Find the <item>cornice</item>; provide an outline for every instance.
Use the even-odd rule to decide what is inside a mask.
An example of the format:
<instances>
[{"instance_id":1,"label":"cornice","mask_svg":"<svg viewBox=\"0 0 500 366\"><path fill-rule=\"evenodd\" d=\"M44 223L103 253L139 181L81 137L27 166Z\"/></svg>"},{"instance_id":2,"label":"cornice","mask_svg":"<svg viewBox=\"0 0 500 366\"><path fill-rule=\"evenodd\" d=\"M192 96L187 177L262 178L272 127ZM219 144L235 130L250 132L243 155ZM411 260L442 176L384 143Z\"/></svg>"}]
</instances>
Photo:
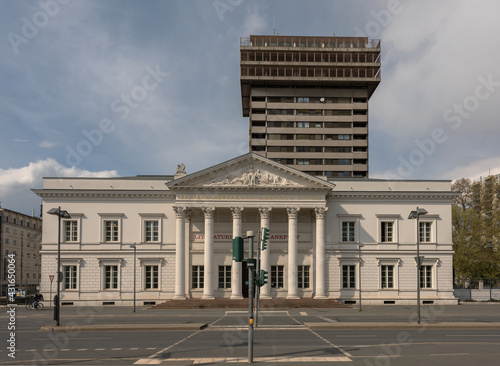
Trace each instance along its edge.
<instances>
[{"instance_id":1,"label":"cornice","mask_svg":"<svg viewBox=\"0 0 500 366\"><path fill-rule=\"evenodd\" d=\"M92 198L107 198L122 199L126 198L133 199L169 199L174 200L176 195L172 192L167 190L163 191L148 191L116 190L33 190L40 198L85 198L83 199Z\"/></svg>"},{"instance_id":2,"label":"cornice","mask_svg":"<svg viewBox=\"0 0 500 366\"><path fill-rule=\"evenodd\" d=\"M423 200L444 200L449 201L453 200L457 195L453 192L431 192L419 191L387 192L373 191L375 192L365 191L360 192L352 191L332 191L329 196L329 200L333 201L337 199L373 200L416 200L414 199Z\"/></svg>"}]
</instances>

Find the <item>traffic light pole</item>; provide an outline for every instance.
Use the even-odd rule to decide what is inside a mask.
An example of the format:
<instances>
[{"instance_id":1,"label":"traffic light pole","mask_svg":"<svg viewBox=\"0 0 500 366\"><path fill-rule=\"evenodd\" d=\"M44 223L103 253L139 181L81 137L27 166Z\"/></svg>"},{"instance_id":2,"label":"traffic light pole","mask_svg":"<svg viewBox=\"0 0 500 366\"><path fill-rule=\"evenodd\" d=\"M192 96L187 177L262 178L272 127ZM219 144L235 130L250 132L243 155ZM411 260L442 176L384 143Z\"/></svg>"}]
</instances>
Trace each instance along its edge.
<instances>
[{"instance_id":1,"label":"traffic light pole","mask_svg":"<svg viewBox=\"0 0 500 366\"><path fill-rule=\"evenodd\" d=\"M249 287L249 317L248 340L248 363L253 363L253 294L254 288L255 268L253 268L250 265L248 269L249 273L248 279ZM247 236L249 239L249 259L253 261L253 251L254 231L248 231Z\"/></svg>"},{"instance_id":2,"label":"traffic light pole","mask_svg":"<svg viewBox=\"0 0 500 366\"><path fill-rule=\"evenodd\" d=\"M256 271L255 284L256 282L255 304L254 309L255 307L255 328L259 327L258 326L258 314L259 308L260 286L260 262L261 240L261 234L259 231L259 236L257 252Z\"/></svg>"}]
</instances>

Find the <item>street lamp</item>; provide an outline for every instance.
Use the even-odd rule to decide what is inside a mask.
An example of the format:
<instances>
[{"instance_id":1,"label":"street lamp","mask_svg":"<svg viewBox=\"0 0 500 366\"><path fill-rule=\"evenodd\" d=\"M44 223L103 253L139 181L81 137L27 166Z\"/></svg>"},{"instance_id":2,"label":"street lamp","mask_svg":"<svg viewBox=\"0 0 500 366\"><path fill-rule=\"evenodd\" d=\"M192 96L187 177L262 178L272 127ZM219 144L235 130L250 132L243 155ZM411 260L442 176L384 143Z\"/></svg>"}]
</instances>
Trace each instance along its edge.
<instances>
[{"instance_id":1,"label":"street lamp","mask_svg":"<svg viewBox=\"0 0 500 366\"><path fill-rule=\"evenodd\" d=\"M362 311L362 307L361 303L362 297L361 291L362 293L361 286L361 248L364 247L364 244L358 242L358 246L359 256L358 254L359 262L359 266L358 270L359 274L359 311Z\"/></svg>"},{"instance_id":2,"label":"street lamp","mask_svg":"<svg viewBox=\"0 0 500 366\"><path fill-rule=\"evenodd\" d=\"M61 218L67 219L71 218L70 214L66 211L61 209L60 205L58 208L53 208L46 213L58 216L58 246L57 253L58 251L57 268L57 300L54 300L54 320L56 320L56 326L60 326L60 285L62 280L61 263L60 255L61 233Z\"/></svg>"},{"instance_id":3,"label":"street lamp","mask_svg":"<svg viewBox=\"0 0 500 366\"><path fill-rule=\"evenodd\" d=\"M134 249L134 277L133 294L133 311L135 314L136 310L136 243L133 244L129 247Z\"/></svg>"},{"instance_id":4,"label":"street lamp","mask_svg":"<svg viewBox=\"0 0 500 366\"><path fill-rule=\"evenodd\" d=\"M416 240L417 248L417 257L415 258L417 263L417 311L418 313L417 324L420 324L421 317L420 314L420 274L422 258L420 257L419 252L420 236L419 217L428 213L425 209L417 207L415 211L411 211L409 215L408 219L417 219L417 242Z\"/></svg>"}]
</instances>

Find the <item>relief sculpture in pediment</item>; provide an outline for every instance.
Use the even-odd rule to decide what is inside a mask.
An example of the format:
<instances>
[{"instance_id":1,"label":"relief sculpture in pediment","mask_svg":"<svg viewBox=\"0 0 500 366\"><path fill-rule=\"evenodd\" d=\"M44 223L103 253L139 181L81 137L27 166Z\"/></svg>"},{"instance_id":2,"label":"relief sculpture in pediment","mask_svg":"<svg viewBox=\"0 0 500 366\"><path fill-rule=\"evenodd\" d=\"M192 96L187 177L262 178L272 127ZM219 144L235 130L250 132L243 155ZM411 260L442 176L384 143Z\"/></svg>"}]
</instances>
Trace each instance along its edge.
<instances>
[{"instance_id":1,"label":"relief sculpture in pediment","mask_svg":"<svg viewBox=\"0 0 500 366\"><path fill-rule=\"evenodd\" d=\"M299 184L279 176L260 169L255 171L251 167L238 176L232 175L227 175L223 177L219 177L206 185L211 186L269 186L292 187L300 186Z\"/></svg>"}]
</instances>

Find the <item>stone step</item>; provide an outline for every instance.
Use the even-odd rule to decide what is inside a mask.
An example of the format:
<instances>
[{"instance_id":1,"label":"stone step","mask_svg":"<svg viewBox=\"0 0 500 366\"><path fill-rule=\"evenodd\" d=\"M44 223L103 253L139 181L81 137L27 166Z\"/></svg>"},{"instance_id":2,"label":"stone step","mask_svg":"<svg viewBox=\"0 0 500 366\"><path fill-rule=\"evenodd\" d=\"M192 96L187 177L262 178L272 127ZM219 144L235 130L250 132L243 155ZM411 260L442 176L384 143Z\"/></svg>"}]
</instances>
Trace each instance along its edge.
<instances>
[{"instance_id":1,"label":"stone step","mask_svg":"<svg viewBox=\"0 0 500 366\"><path fill-rule=\"evenodd\" d=\"M219 299L207 300L197 299L175 300L170 300L152 307L149 309L248 309L249 303L248 297L244 299ZM271 309L309 308L349 308L352 307L333 300L323 299L314 299L310 298L294 299L274 298L276 299L260 299L260 308L268 310Z\"/></svg>"}]
</instances>

